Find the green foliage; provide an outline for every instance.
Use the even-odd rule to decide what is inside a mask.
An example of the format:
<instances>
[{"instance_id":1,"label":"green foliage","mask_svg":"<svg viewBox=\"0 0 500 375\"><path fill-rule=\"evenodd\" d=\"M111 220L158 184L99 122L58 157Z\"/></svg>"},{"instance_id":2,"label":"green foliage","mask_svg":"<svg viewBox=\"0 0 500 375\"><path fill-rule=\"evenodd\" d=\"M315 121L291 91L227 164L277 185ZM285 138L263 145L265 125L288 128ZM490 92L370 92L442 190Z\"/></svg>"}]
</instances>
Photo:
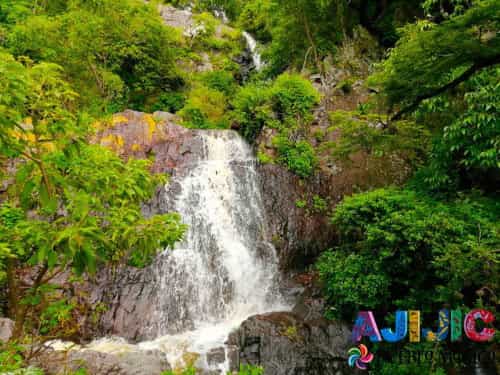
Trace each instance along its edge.
<instances>
[{"instance_id":1,"label":"green foliage","mask_svg":"<svg viewBox=\"0 0 500 375\"><path fill-rule=\"evenodd\" d=\"M9 55L3 54L0 63L1 82L3 87L0 103L6 110L0 112L0 136L2 160L16 158L18 164L16 170L8 175L10 181L7 193L3 194L0 209L0 283L9 282L9 313L16 321L14 339L20 339L26 326L31 324L30 332L56 335L55 328L67 331L65 322L69 320L73 307L71 302L67 303L51 289L49 282L54 275L66 270L72 270L79 274L86 272L94 273L100 265L130 261L132 265L144 265L155 255L157 250L170 247L181 238L185 228L177 214L156 215L145 219L141 213L141 204L149 200L159 183L165 183L165 177L149 175L150 161L132 159L125 163L110 151L87 143L88 121L72 112L77 95L62 77L62 69L56 65L44 63L24 66ZM32 285L26 285L19 270L34 267Z\"/></svg>"},{"instance_id":2,"label":"green foliage","mask_svg":"<svg viewBox=\"0 0 500 375\"><path fill-rule=\"evenodd\" d=\"M402 35L395 48L391 51L388 59L384 61L379 72L372 79L372 83L377 84L381 87L385 99L389 107L398 106L414 111L414 106L422 100L440 94L439 90L449 84L470 69L474 71L493 64L500 58L500 37L497 32L500 20L500 4L494 0L475 1L475 5L464 13L437 25L427 21L421 21L403 28Z\"/></svg>"},{"instance_id":3,"label":"green foliage","mask_svg":"<svg viewBox=\"0 0 500 375\"><path fill-rule=\"evenodd\" d=\"M347 316L360 309L372 309L380 311L390 311L396 308L407 309L417 305L425 310L437 310L443 302L455 305L474 301L474 292L482 288L490 290L495 294L498 287L498 254L494 250L500 245L499 226L499 205L494 201L480 198L474 199L465 197L452 202L440 202L408 190L382 189L347 198L336 208L332 221L339 233L339 242L336 248L322 255L317 265L333 314Z\"/></svg>"},{"instance_id":4,"label":"green foliage","mask_svg":"<svg viewBox=\"0 0 500 375\"><path fill-rule=\"evenodd\" d=\"M311 175L317 164L317 159L314 149L307 140L297 140L306 130L312 118L312 109L318 104L320 96L309 81L296 74L282 74L271 86L259 83L255 84L250 84L240 89L231 103L233 108L231 117L238 125L243 136L253 143L265 126L279 130L277 135L272 142L278 152L278 161L286 166L300 177L307 177ZM259 154L268 161L264 154Z\"/></svg>"},{"instance_id":5,"label":"green foliage","mask_svg":"<svg viewBox=\"0 0 500 375\"><path fill-rule=\"evenodd\" d=\"M239 16L238 23L241 28L253 34L261 41L268 42L272 39L271 34L269 18L272 13L272 5L270 0L254 0L252 1L246 1L244 6Z\"/></svg>"},{"instance_id":6,"label":"green foliage","mask_svg":"<svg viewBox=\"0 0 500 375\"><path fill-rule=\"evenodd\" d=\"M22 355L23 349L20 345L12 343L0 343L0 372L3 373L12 372L21 368L23 364L23 357Z\"/></svg>"},{"instance_id":7,"label":"green foliage","mask_svg":"<svg viewBox=\"0 0 500 375\"><path fill-rule=\"evenodd\" d=\"M305 208L307 205L307 201L303 199L299 200L296 200L295 205L298 208Z\"/></svg>"},{"instance_id":8,"label":"green foliage","mask_svg":"<svg viewBox=\"0 0 500 375\"><path fill-rule=\"evenodd\" d=\"M472 79L473 90L468 92L464 96L466 107L450 125L444 128L442 137L436 139L431 156L431 164L426 171L425 184L433 190L451 190L469 185L476 186L480 185L488 189L495 189L500 180L494 177L500 172L500 86L498 78L500 77L500 69L496 68L485 72Z\"/></svg>"},{"instance_id":9,"label":"green foliage","mask_svg":"<svg viewBox=\"0 0 500 375\"><path fill-rule=\"evenodd\" d=\"M314 195L312 201L313 205L312 206L313 212L318 213L325 213L328 208L328 204L326 200L323 198L317 195Z\"/></svg>"},{"instance_id":10,"label":"green foliage","mask_svg":"<svg viewBox=\"0 0 500 375\"><path fill-rule=\"evenodd\" d=\"M188 127L201 128L205 129L210 128L228 128L228 123L225 114L227 103L227 99L223 92L212 89L205 86L199 85L191 91L183 109L179 111L179 115L183 118Z\"/></svg>"},{"instance_id":11,"label":"green foliage","mask_svg":"<svg viewBox=\"0 0 500 375\"><path fill-rule=\"evenodd\" d=\"M250 84L240 89L231 103L234 109L232 115L234 119L240 126L240 132L248 141L253 142L257 137L264 126L272 121L273 115L270 90L267 86L260 84Z\"/></svg>"},{"instance_id":12,"label":"green foliage","mask_svg":"<svg viewBox=\"0 0 500 375\"><path fill-rule=\"evenodd\" d=\"M311 113L313 108L319 102L320 96L309 81L296 74L283 74L270 86L260 83L247 85L239 90L231 103L234 109L232 115L233 119L239 124L242 135L251 142L255 140L264 126L281 129L284 137L284 131L294 130L298 127L306 127L312 119ZM304 144L298 147L304 149Z\"/></svg>"},{"instance_id":13,"label":"green foliage","mask_svg":"<svg viewBox=\"0 0 500 375\"><path fill-rule=\"evenodd\" d=\"M286 136L278 136L273 139L273 142L279 154L278 161L282 163L293 172L300 177L305 178L311 176L318 163L317 157L311 144L306 141L291 142Z\"/></svg>"},{"instance_id":14,"label":"green foliage","mask_svg":"<svg viewBox=\"0 0 500 375\"><path fill-rule=\"evenodd\" d=\"M236 87L236 82L233 76L230 72L219 70L215 71L209 72L201 74L201 81L210 89L218 91L223 93L228 96L230 96L235 93Z\"/></svg>"},{"instance_id":15,"label":"green foliage","mask_svg":"<svg viewBox=\"0 0 500 375\"><path fill-rule=\"evenodd\" d=\"M288 66L301 67L305 64L313 67L317 70L322 71L321 62L322 57L335 50L335 43L339 42L346 31L350 28L348 15L349 13L348 2L344 0L292 0L271 0L266 3L254 5L253 9L248 5L250 15L261 8L267 12L268 16L267 24L263 26L258 24L254 25L258 31L262 30L271 35L271 43L265 55L268 65L267 69L273 76L283 72Z\"/></svg>"},{"instance_id":16,"label":"green foliage","mask_svg":"<svg viewBox=\"0 0 500 375\"><path fill-rule=\"evenodd\" d=\"M152 108L153 111L162 111L166 112L175 113L184 107L185 103L185 95L178 93L165 93L160 95L157 101Z\"/></svg>"},{"instance_id":17,"label":"green foliage","mask_svg":"<svg viewBox=\"0 0 500 375\"><path fill-rule=\"evenodd\" d=\"M438 15L445 18L462 14L472 5L473 1L471 0L448 0L444 2L437 0L425 0L422 5L423 8L426 12L428 14Z\"/></svg>"},{"instance_id":18,"label":"green foliage","mask_svg":"<svg viewBox=\"0 0 500 375\"><path fill-rule=\"evenodd\" d=\"M408 161L415 167L420 166L423 160L425 160L430 144L430 133L421 125L410 122L402 121L392 125L394 126L390 129L385 128L378 115L362 115L341 111L330 112L330 121L333 128L340 131L342 136L339 139L332 147L332 155L339 160L348 160L352 155L361 151L377 158L386 158L396 154Z\"/></svg>"},{"instance_id":19,"label":"green foliage","mask_svg":"<svg viewBox=\"0 0 500 375\"><path fill-rule=\"evenodd\" d=\"M239 370L238 375L263 375L264 373L264 369L261 367L257 366L245 365L241 365Z\"/></svg>"},{"instance_id":20,"label":"green foliage","mask_svg":"<svg viewBox=\"0 0 500 375\"><path fill-rule=\"evenodd\" d=\"M397 363L393 363L389 361L384 361L381 368L377 369L377 374L382 375L391 375L395 374L404 375L425 374L434 375L447 375L446 371L442 368L438 367L433 369L432 362L417 363L403 364Z\"/></svg>"},{"instance_id":21,"label":"green foliage","mask_svg":"<svg viewBox=\"0 0 500 375\"><path fill-rule=\"evenodd\" d=\"M53 62L65 67L65 74L81 95L80 100L86 105L96 105L95 95L100 97L106 106L116 102L125 103L130 102L142 104L146 97L161 91L167 91L180 85L182 81L174 64L174 54L178 37L175 31L163 25L155 8L145 6L136 0L102 1L98 3L76 0L71 2L65 10L55 16L47 16L45 12L20 18L7 35L6 45L15 56L27 56L37 62L42 61Z\"/></svg>"},{"instance_id":22,"label":"green foliage","mask_svg":"<svg viewBox=\"0 0 500 375\"><path fill-rule=\"evenodd\" d=\"M286 121L302 123L311 119L311 112L315 105L318 104L320 98L319 94L314 88L310 82L299 75L285 73L279 76L276 80L271 90L275 110L278 114L278 116Z\"/></svg>"}]
</instances>

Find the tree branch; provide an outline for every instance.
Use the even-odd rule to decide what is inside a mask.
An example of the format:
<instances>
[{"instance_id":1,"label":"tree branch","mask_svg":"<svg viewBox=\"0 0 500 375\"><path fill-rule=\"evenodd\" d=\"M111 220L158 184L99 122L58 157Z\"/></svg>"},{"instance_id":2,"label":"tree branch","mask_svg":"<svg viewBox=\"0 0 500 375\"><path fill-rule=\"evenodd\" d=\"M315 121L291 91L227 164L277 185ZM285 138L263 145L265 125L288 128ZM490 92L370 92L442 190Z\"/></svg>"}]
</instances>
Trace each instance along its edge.
<instances>
[{"instance_id":1,"label":"tree branch","mask_svg":"<svg viewBox=\"0 0 500 375\"><path fill-rule=\"evenodd\" d=\"M391 117L390 121L396 121L401 119L404 115L412 112L416 110L421 103L423 101L441 94L457 86L461 83L467 80L478 71L483 69L500 63L500 54L489 59L483 60L475 63L463 73L459 76L447 84L443 86L430 91L430 92L417 96L415 100L409 105L405 107L399 111Z\"/></svg>"}]
</instances>

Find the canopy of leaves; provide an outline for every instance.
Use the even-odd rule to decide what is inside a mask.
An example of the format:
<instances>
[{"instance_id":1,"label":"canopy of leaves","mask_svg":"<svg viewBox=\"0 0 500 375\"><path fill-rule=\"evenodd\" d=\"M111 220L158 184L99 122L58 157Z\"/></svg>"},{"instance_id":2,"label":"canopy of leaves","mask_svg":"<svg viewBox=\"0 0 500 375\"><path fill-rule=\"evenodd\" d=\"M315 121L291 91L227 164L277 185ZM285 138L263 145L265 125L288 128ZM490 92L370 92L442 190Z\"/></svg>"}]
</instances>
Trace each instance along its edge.
<instances>
[{"instance_id":1,"label":"canopy of leaves","mask_svg":"<svg viewBox=\"0 0 500 375\"><path fill-rule=\"evenodd\" d=\"M459 104L464 109L456 114L449 125L444 127L442 135L435 140L430 160L432 164L421 173L425 178L425 183L434 190L443 190L461 188L479 187L488 191L495 191L500 183L500 68L492 68L477 75L468 82L463 101Z\"/></svg>"},{"instance_id":2,"label":"canopy of leaves","mask_svg":"<svg viewBox=\"0 0 500 375\"><path fill-rule=\"evenodd\" d=\"M93 273L100 264L128 262L140 266L147 264L159 249L170 247L182 237L185 228L177 214L167 214L144 218L141 212L141 204L150 199L157 185L165 183L165 177L150 175L148 168L151 162L143 160L129 160L126 164L110 151L87 143L86 139L88 134L87 121L73 111L77 95L63 77L63 71L59 66L48 63L34 64L28 60L25 65L3 52L0 59L0 82L2 89L0 96L0 157L8 188L1 196L0 215L0 284L9 283L9 315L16 319L15 338L21 337L29 308L35 308L47 289L45 285L57 274L71 268L79 274L86 271ZM35 266L33 284L24 282L22 270Z\"/></svg>"},{"instance_id":3,"label":"canopy of leaves","mask_svg":"<svg viewBox=\"0 0 500 375\"><path fill-rule=\"evenodd\" d=\"M333 309L333 314L351 317L356 310L371 309L383 312L419 307L427 311L438 310L442 304L472 305L479 296L485 296L483 303L495 305L498 292L498 248L500 244L500 206L494 200L462 198L450 203L440 202L408 190L382 189L346 198L336 209L331 221L338 230L338 247L322 255L318 263L318 268L327 298Z\"/></svg>"},{"instance_id":4,"label":"canopy of leaves","mask_svg":"<svg viewBox=\"0 0 500 375\"><path fill-rule=\"evenodd\" d=\"M422 101L440 94L471 77L477 71L500 62L500 36L498 32L500 25L500 3L495 0L481 0L463 14L449 19L438 25L425 21L418 22L404 27L402 35L395 48L391 51L388 59L384 61L379 72L372 78L372 82L380 86L385 99L390 108L398 106L400 111L395 118L415 110Z\"/></svg>"},{"instance_id":5,"label":"canopy of leaves","mask_svg":"<svg viewBox=\"0 0 500 375\"><path fill-rule=\"evenodd\" d=\"M52 0L47 3L53 7L29 6L32 11L21 16L9 9L5 17L17 21L9 28L3 44L16 56L27 56L36 62L53 62L65 67L65 74L81 95L79 100L87 105L100 103L95 97L104 99L107 104L132 102L141 104L147 97L161 91L167 91L176 88L183 83L173 61L179 36L176 31L165 26L154 7L148 7L138 0L107 0L97 2L75 0L57 8Z\"/></svg>"}]
</instances>

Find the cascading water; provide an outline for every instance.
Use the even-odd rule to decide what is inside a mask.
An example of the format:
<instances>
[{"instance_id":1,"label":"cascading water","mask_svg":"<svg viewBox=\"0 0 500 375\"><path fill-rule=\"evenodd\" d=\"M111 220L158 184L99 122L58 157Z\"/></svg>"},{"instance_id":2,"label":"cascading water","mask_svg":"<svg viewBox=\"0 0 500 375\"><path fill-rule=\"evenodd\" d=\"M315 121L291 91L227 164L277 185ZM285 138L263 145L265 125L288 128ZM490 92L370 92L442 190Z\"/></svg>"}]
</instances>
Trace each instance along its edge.
<instances>
[{"instance_id":1,"label":"cascading water","mask_svg":"<svg viewBox=\"0 0 500 375\"><path fill-rule=\"evenodd\" d=\"M262 69L263 65L262 59L260 54L258 50L257 41L248 32L244 31L242 34L246 41L252 57L252 60L256 70L259 71Z\"/></svg>"},{"instance_id":2,"label":"cascading water","mask_svg":"<svg viewBox=\"0 0 500 375\"><path fill-rule=\"evenodd\" d=\"M209 131L201 133L204 148L202 159L192 165L183 176L175 177L166 189L182 189L175 197L167 190L166 199L181 215L189 227L185 240L173 251L166 251L156 263L155 270L160 289L156 309L159 330L158 339L140 345L145 348L157 348L166 352L170 363L181 365L183 353L201 354L196 366L209 367L203 355L213 348L223 347L229 332L251 315L285 308L277 290L277 261L274 248L266 241L266 222L255 170L256 161L250 148L237 133L230 131ZM226 363L217 365L222 372L228 369Z\"/></svg>"}]
</instances>

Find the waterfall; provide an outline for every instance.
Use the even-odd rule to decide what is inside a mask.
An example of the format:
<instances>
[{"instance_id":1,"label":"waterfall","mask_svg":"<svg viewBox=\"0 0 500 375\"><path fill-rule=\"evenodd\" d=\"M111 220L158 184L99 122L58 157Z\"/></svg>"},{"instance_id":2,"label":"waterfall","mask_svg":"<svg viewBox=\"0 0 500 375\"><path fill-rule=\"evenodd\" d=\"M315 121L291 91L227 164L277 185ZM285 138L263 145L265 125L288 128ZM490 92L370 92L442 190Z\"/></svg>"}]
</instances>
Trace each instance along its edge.
<instances>
[{"instance_id":1,"label":"waterfall","mask_svg":"<svg viewBox=\"0 0 500 375\"><path fill-rule=\"evenodd\" d=\"M253 62L254 65L256 70L259 71L262 69L263 65L261 56L258 50L258 48L256 40L248 32L244 31L242 34L246 41L249 49L251 53Z\"/></svg>"},{"instance_id":2,"label":"waterfall","mask_svg":"<svg viewBox=\"0 0 500 375\"><path fill-rule=\"evenodd\" d=\"M165 199L178 211L189 228L184 241L173 250L163 253L154 268L159 282L159 300L155 304L158 326L158 339L141 345L145 348L158 348L166 353L172 365L181 362L184 353L196 353L200 355L196 366L209 368L204 355L211 349L223 347L228 334L249 316L259 313L283 309L277 288L277 260L274 248L266 239L266 220L257 180L256 161L250 148L236 132L228 131L200 131L203 147L203 157L170 183L165 191ZM217 365L218 370L224 371L228 369L227 363ZM181 189L176 195L170 192Z\"/></svg>"}]
</instances>

